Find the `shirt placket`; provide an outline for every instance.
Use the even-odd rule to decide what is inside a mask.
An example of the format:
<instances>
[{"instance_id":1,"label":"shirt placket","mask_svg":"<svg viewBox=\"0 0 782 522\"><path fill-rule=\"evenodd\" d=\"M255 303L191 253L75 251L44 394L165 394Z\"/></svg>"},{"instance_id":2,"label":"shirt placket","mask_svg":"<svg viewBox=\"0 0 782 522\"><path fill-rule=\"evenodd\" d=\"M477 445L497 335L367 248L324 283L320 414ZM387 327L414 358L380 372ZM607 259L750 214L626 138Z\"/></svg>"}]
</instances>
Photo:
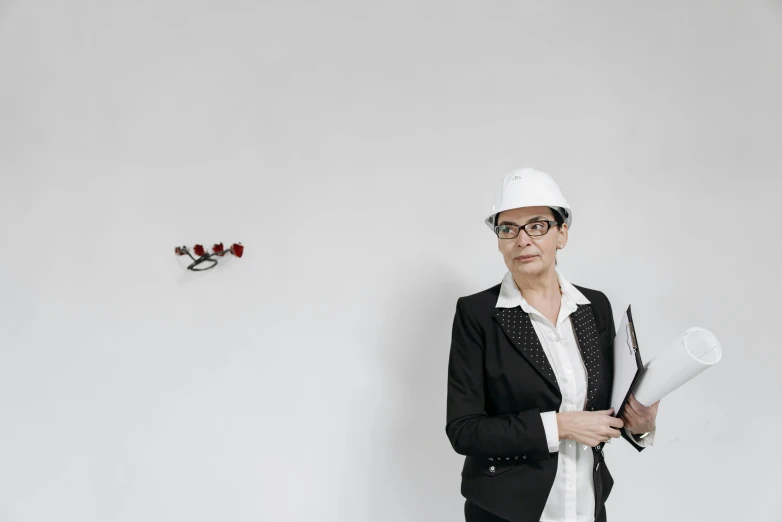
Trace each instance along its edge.
<instances>
[{"instance_id":1,"label":"shirt placket","mask_svg":"<svg viewBox=\"0 0 782 522\"><path fill-rule=\"evenodd\" d=\"M576 399L577 393L573 362L564 344L566 340L558 327L547 324L545 330L549 338L550 344L553 348L552 353L560 375L559 380L563 399L560 411L565 412L577 411ZM561 462L565 489L564 504L566 520L570 521L576 519L577 512L576 455L579 444L573 440L564 440L564 449L561 453ZM559 326L566 324L562 321Z\"/></svg>"}]
</instances>

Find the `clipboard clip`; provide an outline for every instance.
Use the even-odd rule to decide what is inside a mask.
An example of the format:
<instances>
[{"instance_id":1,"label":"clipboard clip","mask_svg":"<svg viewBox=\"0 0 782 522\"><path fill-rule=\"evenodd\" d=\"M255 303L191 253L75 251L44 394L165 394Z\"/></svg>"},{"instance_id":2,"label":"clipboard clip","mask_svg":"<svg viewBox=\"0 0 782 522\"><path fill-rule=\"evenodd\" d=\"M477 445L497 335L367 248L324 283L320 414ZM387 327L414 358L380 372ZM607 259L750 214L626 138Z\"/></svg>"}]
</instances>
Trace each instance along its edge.
<instances>
[{"instance_id":1,"label":"clipboard clip","mask_svg":"<svg viewBox=\"0 0 782 522\"><path fill-rule=\"evenodd\" d=\"M634 328L631 322L628 322L626 325L627 332L626 339L627 344L631 354L634 356L638 348Z\"/></svg>"}]
</instances>

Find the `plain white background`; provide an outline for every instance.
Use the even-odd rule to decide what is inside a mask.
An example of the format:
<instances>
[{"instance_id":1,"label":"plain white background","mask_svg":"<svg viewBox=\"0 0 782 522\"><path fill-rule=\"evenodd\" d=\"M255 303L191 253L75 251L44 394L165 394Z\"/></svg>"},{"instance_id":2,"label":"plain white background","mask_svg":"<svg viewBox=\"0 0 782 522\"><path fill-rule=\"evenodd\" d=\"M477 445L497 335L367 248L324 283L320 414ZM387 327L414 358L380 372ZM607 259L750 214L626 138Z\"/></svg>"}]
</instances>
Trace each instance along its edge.
<instances>
[{"instance_id":1,"label":"plain white background","mask_svg":"<svg viewBox=\"0 0 782 522\"><path fill-rule=\"evenodd\" d=\"M632 303L642 350L650 358L692 325L713 330L724 346L723 361L660 403L656 446L639 454L622 439L607 447L606 458L616 483L607 505L608 521L780 521L780 325L779 235L782 6L779 1L595 2L408 1L382 2L228 1L57 2L0 1L0 522L273 521L396 522L463 521L459 484L462 458L453 452L444 432L447 358L456 299L498 284L506 270L492 234L482 223L504 173L530 165L553 174L574 209L570 240L558 264L571 282L606 292L617 318ZM243 242L245 257L224 259L208 273L189 273L174 246Z\"/></svg>"}]
</instances>

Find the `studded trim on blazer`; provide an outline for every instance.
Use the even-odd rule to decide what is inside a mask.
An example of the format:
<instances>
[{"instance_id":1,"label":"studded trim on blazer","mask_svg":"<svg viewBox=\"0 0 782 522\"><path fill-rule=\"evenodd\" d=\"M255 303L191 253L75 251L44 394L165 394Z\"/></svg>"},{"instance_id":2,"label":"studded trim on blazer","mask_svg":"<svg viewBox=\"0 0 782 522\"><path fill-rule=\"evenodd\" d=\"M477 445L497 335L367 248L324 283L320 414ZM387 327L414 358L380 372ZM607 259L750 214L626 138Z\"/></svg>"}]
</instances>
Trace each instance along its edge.
<instances>
[{"instance_id":1,"label":"studded trim on blazer","mask_svg":"<svg viewBox=\"0 0 782 522\"><path fill-rule=\"evenodd\" d=\"M503 330L513 343L515 347L557 391L560 391L555 375L527 313L519 306L512 308L497 308L494 314ZM576 311L570 315L579 349L587 371L588 380L587 403L591 402L602 383L603 377L600 373L600 361L601 357L597 327L591 304L578 305Z\"/></svg>"}]
</instances>

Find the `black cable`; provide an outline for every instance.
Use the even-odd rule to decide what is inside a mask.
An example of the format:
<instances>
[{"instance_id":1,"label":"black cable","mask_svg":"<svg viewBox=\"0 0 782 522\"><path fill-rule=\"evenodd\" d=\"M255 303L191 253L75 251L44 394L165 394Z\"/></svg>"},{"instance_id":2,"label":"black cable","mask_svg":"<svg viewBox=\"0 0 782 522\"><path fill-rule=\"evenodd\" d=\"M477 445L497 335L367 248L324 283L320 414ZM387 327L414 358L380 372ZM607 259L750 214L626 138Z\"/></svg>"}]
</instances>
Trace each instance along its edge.
<instances>
[{"instance_id":1,"label":"black cable","mask_svg":"<svg viewBox=\"0 0 782 522\"><path fill-rule=\"evenodd\" d=\"M192 271L203 271L211 269L218 264L217 260L212 258L218 256L222 257L228 252L224 250L220 252L211 253L205 253L197 259L193 257L189 250L186 246L176 248L178 251L186 254L194 261L187 268ZM211 262L210 266L202 268L194 268L206 262Z\"/></svg>"},{"instance_id":2,"label":"black cable","mask_svg":"<svg viewBox=\"0 0 782 522\"><path fill-rule=\"evenodd\" d=\"M188 270L195 271L202 271L207 270L212 268L218 264L217 260L213 259L211 254L206 254L200 258L190 265L188 266ZM195 267L205 262L210 262L213 264L205 268L196 269Z\"/></svg>"}]
</instances>

